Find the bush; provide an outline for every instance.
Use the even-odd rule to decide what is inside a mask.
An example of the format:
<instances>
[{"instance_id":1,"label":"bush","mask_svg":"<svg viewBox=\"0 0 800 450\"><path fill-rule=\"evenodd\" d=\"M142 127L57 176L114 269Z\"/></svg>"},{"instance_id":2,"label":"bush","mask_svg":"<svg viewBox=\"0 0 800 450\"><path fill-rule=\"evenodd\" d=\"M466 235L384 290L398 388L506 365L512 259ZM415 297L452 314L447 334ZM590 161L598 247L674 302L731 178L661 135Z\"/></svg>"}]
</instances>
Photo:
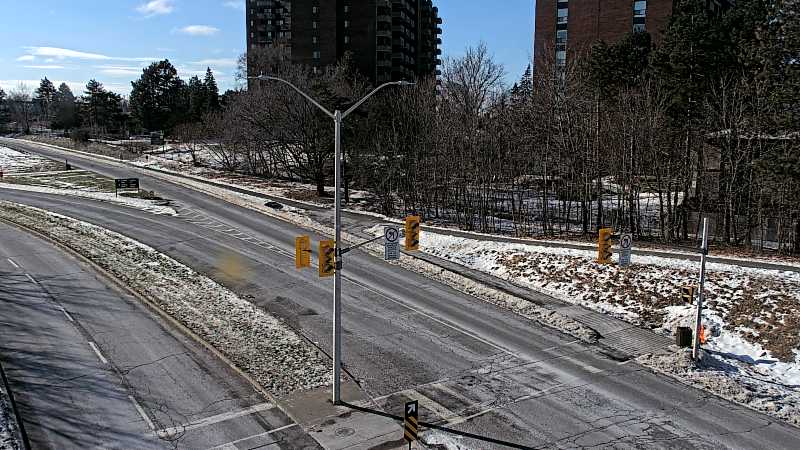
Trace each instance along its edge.
<instances>
[{"instance_id":1,"label":"bush","mask_svg":"<svg viewBox=\"0 0 800 450\"><path fill-rule=\"evenodd\" d=\"M76 144L84 144L89 142L90 134L88 130L84 129L75 129L71 131L70 136L71 140Z\"/></svg>"}]
</instances>

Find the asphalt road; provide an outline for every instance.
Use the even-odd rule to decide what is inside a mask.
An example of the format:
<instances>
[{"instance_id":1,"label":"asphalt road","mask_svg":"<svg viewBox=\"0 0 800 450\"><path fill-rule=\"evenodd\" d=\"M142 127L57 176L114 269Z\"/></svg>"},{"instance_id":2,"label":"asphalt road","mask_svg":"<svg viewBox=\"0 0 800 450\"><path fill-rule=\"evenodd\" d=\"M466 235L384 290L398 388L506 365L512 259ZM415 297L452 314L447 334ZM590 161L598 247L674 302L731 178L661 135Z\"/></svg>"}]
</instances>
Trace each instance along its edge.
<instances>
[{"instance_id":1,"label":"asphalt road","mask_svg":"<svg viewBox=\"0 0 800 450\"><path fill-rule=\"evenodd\" d=\"M456 428L541 448L798 448L800 430L647 371L633 363L620 363L566 336L430 280L356 251L346 258L343 306L345 363L366 394L388 410L399 413L406 399L421 399L423 420L448 417ZM0 189L0 198L37 206L115 230L149 245L206 274L283 319L323 349L330 348L331 283L309 271L295 272L292 259L294 237L309 232L241 207L112 164L100 163L71 156L71 164L114 177L140 176L143 186L175 201L179 217L158 216L94 201ZM219 267L233 256L240 258L241 276L232 279ZM62 155L32 144L12 144L61 159ZM471 443L476 448L494 448L485 444Z\"/></svg>"},{"instance_id":2,"label":"asphalt road","mask_svg":"<svg viewBox=\"0 0 800 450\"><path fill-rule=\"evenodd\" d=\"M28 435L34 449L136 449L181 448L203 449L221 446L226 449L263 447L272 449L319 448L299 426L261 396L244 380L197 344L173 332L156 316L80 262L46 241L0 222L0 354L17 399Z\"/></svg>"}]
</instances>

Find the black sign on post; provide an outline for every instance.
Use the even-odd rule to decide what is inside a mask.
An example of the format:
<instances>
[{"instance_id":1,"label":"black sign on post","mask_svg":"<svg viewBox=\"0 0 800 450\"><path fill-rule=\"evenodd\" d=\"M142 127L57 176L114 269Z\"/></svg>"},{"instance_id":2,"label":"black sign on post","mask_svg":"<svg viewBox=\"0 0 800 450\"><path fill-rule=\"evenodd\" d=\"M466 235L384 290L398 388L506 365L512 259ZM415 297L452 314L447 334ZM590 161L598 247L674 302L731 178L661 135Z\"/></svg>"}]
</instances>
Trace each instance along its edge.
<instances>
[{"instance_id":1,"label":"black sign on post","mask_svg":"<svg viewBox=\"0 0 800 450\"><path fill-rule=\"evenodd\" d=\"M134 190L139 191L140 187L138 178L130 178L126 179L115 179L115 194L118 195L119 191L123 191Z\"/></svg>"},{"instance_id":2,"label":"black sign on post","mask_svg":"<svg viewBox=\"0 0 800 450\"><path fill-rule=\"evenodd\" d=\"M414 401L405 403L404 419L404 439L408 442L410 450L412 442L418 440L418 401Z\"/></svg>"}]
</instances>

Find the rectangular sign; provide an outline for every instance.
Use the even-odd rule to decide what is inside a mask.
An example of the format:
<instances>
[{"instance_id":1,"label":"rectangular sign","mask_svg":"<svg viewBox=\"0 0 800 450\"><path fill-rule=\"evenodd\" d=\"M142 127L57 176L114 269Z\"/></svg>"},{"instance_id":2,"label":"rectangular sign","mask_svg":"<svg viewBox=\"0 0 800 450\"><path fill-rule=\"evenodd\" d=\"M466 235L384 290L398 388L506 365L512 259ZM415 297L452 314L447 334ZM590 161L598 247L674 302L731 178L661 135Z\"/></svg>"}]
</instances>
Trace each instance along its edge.
<instances>
[{"instance_id":1,"label":"rectangular sign","mask_svg":"<svg viewBox=\"0 0 800 450\"><path fill-rule=\"evenodd\" d=\"M386 261L397 260L400 258L400 231L399 227L392 225L388 225L384 227L384 248L385 250L384 257Z\"/></svg>"},{"instance_id":2,"label":"rectangular sign","mask_svg":"<svg viewBox=\"0 0 800 450\"><path fill-rule=\"evenodd\" d=\"M413 401L405 403L404 420L404 438L409 444L417 440L418 440L418 401Z\"/></svg>"},{"instance_id":3,"label":"rectangular sign","mask_svg":"<svg viewBox=\"0 0 800 450\"><path fill-rule=\"evenodd\" d=\"M621 234L619 240L619 245L620 249L619 254L619 267L625 267L630 266L631 262L632 242L632 234Z\"/></svg>"},{"instance_id":4,"label":"rectangular sign","mask_svg":"<svg viewBox=\"0 0 800 450\"><path fill-rule=\"evenodd\" d=\"M129 178L127 179L115 179L115 186L116 190L140 190L139 182L139 178Z\"/></svg>"}]
</instances>

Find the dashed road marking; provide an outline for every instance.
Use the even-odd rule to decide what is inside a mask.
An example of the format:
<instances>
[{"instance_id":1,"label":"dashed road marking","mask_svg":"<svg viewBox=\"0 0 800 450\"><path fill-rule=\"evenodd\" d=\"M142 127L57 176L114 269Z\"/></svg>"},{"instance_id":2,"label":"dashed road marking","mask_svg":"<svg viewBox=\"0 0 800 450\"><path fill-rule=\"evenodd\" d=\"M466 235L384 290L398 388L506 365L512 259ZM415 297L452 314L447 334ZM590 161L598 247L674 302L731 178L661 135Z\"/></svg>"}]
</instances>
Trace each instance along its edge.
<instances>
[{"instance_id":1,"label":"dashed road marking","mask_svg":"<svg viewBox=\"0 0 800 450\"><path fill-rule=\"evenodd\" d=\"M71 322L75 322L75 321L72 316L68 313L62 305L58 305L61 311L63 312L67 319Z\"/></svg>"},{"instance_id":2,"label":"dashed road marking","mask_svg":"<svg viewBox=\"0 0 800 450\"><path fill-rule=\"evenodd\" d=\"M268 403L263 403L241 410L224 413L198 420L181 426L166 428L156 432L159 437L170 437L191 430L201 428L218 423L268 410L276 408L274 404Z\"/></svg>"},{"instance_id":3,"label":"dashed road marking","mask_svg":"<svg viewBox=\"0 0 800 450\"><path fill-rule=\"evenodd\" d=\"M37 282L31 275L26 273L25 275L32 283L37 284Z\"/></svg>"},{"instance_id":4,"label":"dashed road marking","mask_svg":"<svg viewBox=\"0 0 800 450\"><path fill-rule=\"evenodd\" d=\"M137 400L132 396L128 396L130 400L139 414L143 419L151 431L155 431L155 426L151 419L148 416Z\"/></svg>"},{"instance_id":5,"label":"dashed road marking","mask_svg":"<svg viewBox=\"0 0 800 450\"><path fill-rule=\"evenodd\" d=\"M91 342L88 342L89 346L91 347L98 357L102 363L107 365L108 364L108 360L104 357L95 343L90 341Z\"/></svg>"},{"instance_id":6,"label":"dashed road marking","mask_svg":"<svg viewBox=\"0 0 800 450\"><path fill-rule=\"evenodd\" d=\"M7 258L7 261L13 266L18 269L21 267L10 258Z\"/></svg>"}]
</instances>

